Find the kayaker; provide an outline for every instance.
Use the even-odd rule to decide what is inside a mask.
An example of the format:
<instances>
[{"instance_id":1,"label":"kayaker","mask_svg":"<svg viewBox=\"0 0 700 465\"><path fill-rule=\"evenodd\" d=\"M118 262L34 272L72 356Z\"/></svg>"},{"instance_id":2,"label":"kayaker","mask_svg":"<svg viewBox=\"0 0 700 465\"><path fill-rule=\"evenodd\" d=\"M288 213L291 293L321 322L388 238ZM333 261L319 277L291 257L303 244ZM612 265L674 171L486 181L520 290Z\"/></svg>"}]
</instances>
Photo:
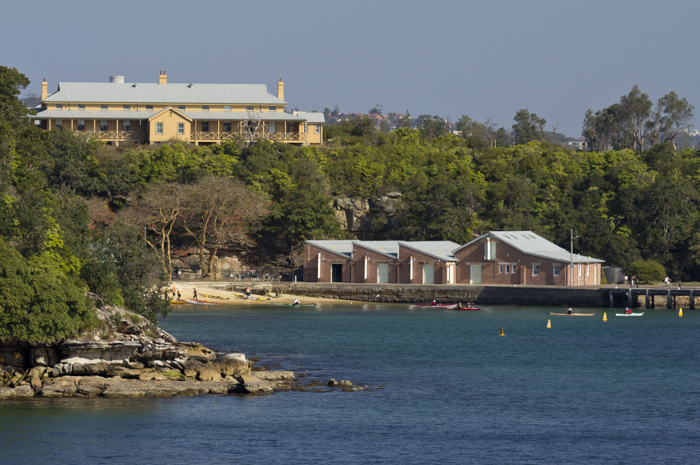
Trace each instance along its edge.
<instances>
[{"instance_id":1,"label":"kayaker","mask_svg":"<svg viewBox=\"0 0 700 465\"><path fill-rule=\"evenodd\" d=\"M433 300L431 304L431 306L438 306L437 302L435 301L437 300Z\"/></svg>"},{"instance_id":2,"label":"kayaker","mask_svg":"<svg viewBox=\"0 0 700 465\"><path fill-rule=\"evenodd\" d=\"M567 312L567 315L572 315L572 308L569 308Z\"/></svg>"},{"instance_id":3,"label":"kayaker","mask_svg":"<svg viewBox=\"0 0 700 465\"><path fill-rule=\"evenodd\" d=\"M625 313L626 314L632 314L632 312L627 306Z\"/></svg>"},{"instance_id":4,"label":"kayaker","mask_svg":"<svg viewBox=\"0 0 700 465\"><path fill-rule=\"evenodd\" d=\"M181 291L179 287L177 290L177 294L178 300L181 300Z\"/></svg>"},{"instance_id":5,"label":"kayaker","mask_svg":"<svg viewBox=\"0 0 700 465\"><path fill-rule=\"evenodd\" d=\"M193 292L193 300L198 300L198 297L196 289L194 289Z\"/></svg>"},{"instance_id":6,"label":"kayaker","mask_svg":"<svg viewBox=\"0 0 700 465\"><path fill-rule=\"evenodd\" d=\"M293 303L293 306L297 306L300 305L300 301L297 296L296 298L295 296L295 299Z\"/></svg>"}]
</instances>

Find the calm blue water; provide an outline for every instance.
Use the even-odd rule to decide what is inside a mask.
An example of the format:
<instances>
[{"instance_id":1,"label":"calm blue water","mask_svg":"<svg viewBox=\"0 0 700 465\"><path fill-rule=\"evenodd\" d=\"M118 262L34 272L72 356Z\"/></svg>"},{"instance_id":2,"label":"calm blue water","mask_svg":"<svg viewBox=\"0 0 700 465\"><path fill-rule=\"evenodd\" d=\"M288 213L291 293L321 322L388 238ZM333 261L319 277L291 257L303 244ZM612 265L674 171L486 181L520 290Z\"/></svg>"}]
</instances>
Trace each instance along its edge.
<instances>
[{"instance_id":1,"label":"calm blue water","mask_svg":"<svg viewBox=\"0 0 700 465\"><path fill-rule=\"evenodd\" d=\"M262 306L175 310L164 322L164 328L182 340L194 340L221 351L239 351L319 379L344 379L385 389L350 393L289 392L260 397L214 396L162 399L66 399L0 403L0 464L190 463L343 463L348 464L559 463L697 463L700 452L700 314L689 311L680 319L675 311L660 310L648 312L642 318L619 318L608 312L608 323L601 322L603 308L593 317L550 317L545 308L495 308L477 313L430 309L410 310L405 306L340 304L294 309ZM506 337L497 336L502 325ZM545 329L548 318L554 327Z\"/></svg>"}]
</instances>

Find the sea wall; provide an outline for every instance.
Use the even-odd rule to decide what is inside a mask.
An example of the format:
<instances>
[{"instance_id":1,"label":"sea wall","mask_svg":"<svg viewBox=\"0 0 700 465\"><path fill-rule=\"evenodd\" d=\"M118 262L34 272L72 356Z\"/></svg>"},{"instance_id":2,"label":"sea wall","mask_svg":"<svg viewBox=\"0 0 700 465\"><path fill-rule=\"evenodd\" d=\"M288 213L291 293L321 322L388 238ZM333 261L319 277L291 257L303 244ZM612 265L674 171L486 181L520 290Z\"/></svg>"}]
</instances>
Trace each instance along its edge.
<instances>
[{"instance_id":1,"label":"sea wall","mask_svg":"<svg viewBox=\"0 0 700 465\"><path fill-rule=\"evenodd\" d=\"M560 306L594 307L609 306L609 290L590 288L570 288L546 286L519 286L439 285L378 284L323 283L296 283L282 290L282 292L315 297L332 298L357 301L396 303L423 303L435 300L446 303L471 302L480 305Z\"/></svg>"}]
</instances>

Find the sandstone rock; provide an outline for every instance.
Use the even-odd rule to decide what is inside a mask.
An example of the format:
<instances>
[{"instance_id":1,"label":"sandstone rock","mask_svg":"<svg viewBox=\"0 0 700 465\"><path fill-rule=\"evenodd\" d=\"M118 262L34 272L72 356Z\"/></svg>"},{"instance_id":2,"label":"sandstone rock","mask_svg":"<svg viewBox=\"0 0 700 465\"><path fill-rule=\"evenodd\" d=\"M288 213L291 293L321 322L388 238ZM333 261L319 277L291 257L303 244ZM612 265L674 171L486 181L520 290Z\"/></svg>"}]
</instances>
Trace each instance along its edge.
<instances>
[{"instance_id":1,"label":"sandstone rock","mask_svg":"<svg viewBox=\"0 0 700 465\"><path fill-rule=\"evenodd\" d=\"M216 358L216 354L211 350L205 347L202 344L189 342L187 343L181 343L180 348L185 354L189 360L194 360L199 361L205 363L213 360Z\"/></svg>"},{"instance_id":2,"label":"sandstone rock","mask_svg":"<svg viewBox=\"0 0 700 465\"><path fill-rule=\"evenodd\" d=\"M35 367L31 369L27 375L28 380L29 379L35 379L33 378L39 379L43 378L47 370L47 367L37 366L35 366Z\"/></svg>"},{"instance_id":3,"label":"sandstone rock","mask_svg":"<svg viewBox=\"0 0 700 465\"><path fill-rule=\"evenodd\" d=\"M96 363L74 364L71 369L71 374L74 376L89 376L104 375L108 371L108 367L111 366L104 362L98 362Z\"/></svg>"},{"instance_id":4,"label":"sandstone rock","mask_svg":"<svg viewBox=\"0 0 700 465\"><path fill-rule=\"evenodd\" d=\"M339 387L351 387L354 385L348 380L341 380L338 384Z\"/></svg>"},{"instance_id":5,"label":"sandstone rock","mask_svg":"<svg viewBox=\"0 0 700 465\"><path fill-rule=\"evenodd\" d=\"M142 343L138 341L130 341L126 340L120 341L98 342L83 340L72 339L65 341L58 347L62 354L61 363L87 363L99 361L113 362L117 361L122 362L126 362L132 353L142 347Z\"/></svg>"},{"instance_id":6,"label":"sandstone rock","mask_svg":"<svg viewBox=\"0 0 700 465\"><path fill-rule=\"evenodd\" d=\"M34 390L29 386L19 386L14 388L0 387L0 399L15 399L30 398L35 395Z\"/></svg>"},{"instance_id":7,"label":"sandstone rock","mask_svg":"<svg viewBox=\"0 0 700 465\"><path fill-rule=\"evenodd\" d=\"M246 360L244 354L227 354L213 361L212 363L220 372L222 376L234 375L240 373L249 372L252 364Z\"/></svg>"},{"instance_id":8,"label":"sandstone rock","mask_svg":"<svg viewBox=\"0 0 700 465\"><path fill-rule=\"evenodd\" d=\"M119 325L116 329L116 331L123 334L138 335L142 334L144 332L140 326L133 324L126 320L122 320Z\"/></svg>"},{"instance_id":9,"label":"sandstone rock","mask_svg":"<svg viewBox=\"0 0 700 465\"><path fill-rule=\"evenodd\" d=\"M262 380L267 381L273 381L277 382L281 381L291 383L295 377L293 371L261 371L259 372L255 372L254 376Z\"/></svg>"},{"instance_id":10,"label":"sandstone rock","mask_svg":"<svg viewBox=\"0 0 700 465\"><path fill-rule=\"evenodd\" d=\"M196 378L197 374L197 371L194 369L184 369L183 372L186 377L191 378Z\"/></svg>"},{"instance_id":11,"label":"sandstone rock","mask_svg":"<svg viewBox=\"0 0 700 465\"><path fill-rule=\"evenodd\" d=\"M41 366L45 367L49 366L49 357L46 347L36 347L30 349L30 354L31 364L34 366Z\"/></svg>"},{"instance_id":12,"label":"sandstone rock","mask_svg":"<svg viewBox=\"0 0 700 465\"><path fill-rule=\"evenodd\" d=\"M31 380L30 384L32 388L35 392L38 392L42 387L42 382L40 378L38 377L32 377Z\"/></svg>"},{"instance_id":13,"label":"sandstone rock","mask_svg":"<svg viewBox=\"0 0 700 465\"><path fill-rule=\"evenodd\" d=\"M139 378L141 374L149 370L143 369L132 369L117 365L110 365L105 373L105 376L126 378L131 379Z\"/></svg>"},{"instance_id":14,"label":"sandstone rock","mask_svg":"<svg viewBox=\"0 0 700 465\"><path fill-rule=\"evenodd\" d=\"M97 387L86 385L81 385L77 387L77 393L84 395L88 397L95 397L99 396L102 392L103 390Z\"/></svg>"},{"instance_id":15,"label":"sandstone rock","mask_svg":"<svg viewBox=\"0 0 700 465\"><path fill-rule=\"evenodd\" d=\"M18 346L8 345L0 346L0 364L5 365L9 365L17 367L24 367L29 365L29 350Z\"/></svg>"},{"instance_id":16,"label":"sandstone rock","mask_svg":"<svg viewBox=\"0 0 700 465\"><path fill-rule=\"evenodd\" d=\"M205 366L197 370L197 378L201 381L221 381L222 379L220 372L216 367Z\"/></svg>"},{"instance_id":17,"label":"sandstone rock","mask_svg":"<svg viewBox=\"0 0 700 465\"><path fill-rule=\"evenodd\" d=\"M167 377L160 373L151 372L142 373L139 377L140 380L150 381L155 380L159 381L163 381L168 379Z\"/></svg>"},{"instance_id":18,"label":"sandstone rock","mask_svg":"<svg viewBox=\"0 0 700 465\"><path fill-rule=\"evenodd\" d=\"M250 374L243 373L239 375L239 377L243 383L243 387L246 392L253 394L269 394L273 393L273 388L271 384L256 377Z\"/></svg>"},{"instance_id":19,"label":"sandstone rock","mask_svg":"<svg viewBox=\"0 0 700 465\"><path fill-rule=\"evenodd\" d=\"M338 382L334 379L332 379L328 381L327 386L330 387L336 387L338 386Z\"/></svg>"}]
</instances>

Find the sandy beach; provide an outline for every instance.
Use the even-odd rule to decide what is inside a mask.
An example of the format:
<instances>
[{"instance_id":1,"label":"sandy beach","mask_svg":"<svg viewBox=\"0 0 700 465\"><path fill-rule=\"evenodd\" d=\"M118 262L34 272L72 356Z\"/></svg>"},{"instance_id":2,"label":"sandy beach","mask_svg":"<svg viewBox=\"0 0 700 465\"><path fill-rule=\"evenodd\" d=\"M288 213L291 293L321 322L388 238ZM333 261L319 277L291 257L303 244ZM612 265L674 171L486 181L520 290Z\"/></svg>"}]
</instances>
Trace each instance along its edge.
<instances>
[{"instance_id":1,"label":"sandy beach","mask_svg":"<svg viewBox=\"0 0 700 465\"><path fill-rule=\"evenodd\" d=\"M255 289L255 284L251 285L252 293L251 295L252 299L246 299L242 297L242 291L227 291L220 289L231 284L227 282L188 282L176 281L170 283L169 289L180 289L181 294L183 299L192 299L196 288L198 295L198 299L215 303L224 303L228 305L255 305L275 303L293 303L296 296L302 304L319 303L336 303L343 300L317 297L310 297L299 295L281 293L276 298L274 293L270 296L262 295L259 289ZM246 284L238 284L244 287Z\"/></svg>"}]
</instances>

